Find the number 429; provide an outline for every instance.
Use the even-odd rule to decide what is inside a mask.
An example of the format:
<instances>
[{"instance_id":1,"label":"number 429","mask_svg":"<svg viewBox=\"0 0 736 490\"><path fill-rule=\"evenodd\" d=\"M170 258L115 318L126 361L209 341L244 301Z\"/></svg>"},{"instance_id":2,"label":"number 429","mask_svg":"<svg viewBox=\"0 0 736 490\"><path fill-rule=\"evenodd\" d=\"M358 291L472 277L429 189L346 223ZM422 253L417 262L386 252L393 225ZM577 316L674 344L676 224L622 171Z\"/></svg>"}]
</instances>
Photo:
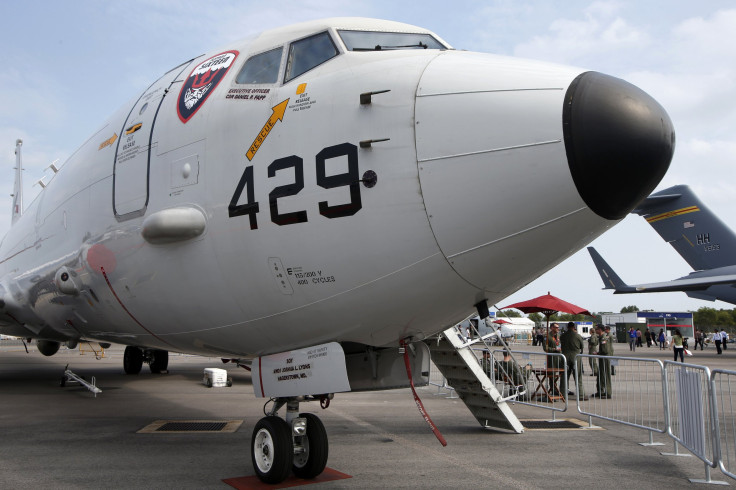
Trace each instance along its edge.
<instances>
[{"instance_id":1,"label":"number 429","mask_svg":"<svg viewBox=\"0 0 736 490\"><path fill-rule=\"evenodd\" d=\"M318 185L326 190L344 186L349 187L350 203L331 205L326 201L320 201L318 205L320 214L330 219L354 215L362 208L357 147L349 142L325 148L316 155L316 180ZM269 204L271 221L278 225L286 225L307 222L307 210L279 213L278 200L285 197L296 195L304 188L303 160L300 156L293 155L272 161L268 168L268 178L275 177L276 172L293 168L294 178L293 183L275 187L269 194ZM260 210L259 204L255 199L253 165L246 167L239 181L228 207L229 218L248 215L251 229L258 229L257 216ZM347 156L348 167L347 172L326 176L326 163L328 159ZM246 193L246 203L238 204L244 189Z\"/></svg>"}]
</instances>

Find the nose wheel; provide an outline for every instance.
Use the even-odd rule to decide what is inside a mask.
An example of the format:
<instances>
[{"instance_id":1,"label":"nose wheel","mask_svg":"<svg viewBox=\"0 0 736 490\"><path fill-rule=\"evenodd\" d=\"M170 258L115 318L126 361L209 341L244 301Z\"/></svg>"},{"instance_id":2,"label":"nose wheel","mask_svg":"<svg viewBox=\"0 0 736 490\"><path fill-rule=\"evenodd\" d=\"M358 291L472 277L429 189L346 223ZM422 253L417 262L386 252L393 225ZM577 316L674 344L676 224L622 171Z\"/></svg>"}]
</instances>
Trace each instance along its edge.
<instances>
[{"instance_id":1,"label":"nose wheel","mask_svg":"<svg viewBox=\"0 0 736 490\"><path fill-rule=\"evenodd\" d=\"M288 477L291 468L293 453L293 445L290 426L282 419L276 416L269 416L259 420L254 429L252 440L252 461L255 472L259 479L265 483L279 483Z\"/></svg>"},{"instance_id":2,"label":"nose wheel","mask_svg":"<svg viewBox=\"0 0 736 490\"><path fill-rule=\"evenodd\" d=\"M292 471L295 476L304 479L314 478L323 472L328 458L328 439L324 425L318 417L309 413L298 413L298 401L290 399L288 400L277 400L273 410L265 417L259 420L254 428L251 443L251 457L254 470L259 479L265 483L273 484L283 482ZM286 402L287 406L286 420L275 415L276 411Z\"/></svg>"},{"instance_id":3,"label":"nose wheel","mask_svg":"<svg viewBox=\"0 0 736 490\"><path fill-rule=\"evenodd\" d=\"M300 478L309 479L314 478L322 473L326 465L328 454L328 440L326 431L322 422L317 416L309 413L302 413L299 417L306 420L306 434L295 438L293 465L292 469L294 474Z\"/></svg>"}]
</instances>

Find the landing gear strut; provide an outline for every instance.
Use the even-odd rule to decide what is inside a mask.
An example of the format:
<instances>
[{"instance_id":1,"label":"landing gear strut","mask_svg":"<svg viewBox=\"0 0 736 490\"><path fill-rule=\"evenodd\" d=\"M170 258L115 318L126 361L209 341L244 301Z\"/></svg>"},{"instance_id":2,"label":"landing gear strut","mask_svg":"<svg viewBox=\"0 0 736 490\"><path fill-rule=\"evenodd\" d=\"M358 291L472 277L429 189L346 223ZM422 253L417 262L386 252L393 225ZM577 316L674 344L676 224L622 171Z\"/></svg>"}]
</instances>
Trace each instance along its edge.
<instances>
[{"instance_id":1,"label":"landing gear strut","mask_svg":"<svg viewBox=\"0 0 736 490\"><path fill-rule=\"evenodd\" d=\"M126 374L133 375L139 374L142 368L144 362L148 363L152 373L157 374L167 370L168 364L168 351L151 349L144 350L138 347L132 346L127 346L124 351L123 364L124 370Z\"/></svg>"},{"instance_id":2,"label":"landing gear strut","mask_svg":"<svg viewBox=\"0 0 736 490\"><path fill-rule=\"evenodd\" d=\"M318 417L309 413L299 413L299 402L308 401L308 397L275 398L273 408L254 427L251 452L253 467L259 479L266 483L278 483L287 478L291 471L299 478L310 479L320 475L325 468L328 456L328 438L324 426ZM285 420L275 415L284 404L288 407Z\"/></svg>"}]
</instances>

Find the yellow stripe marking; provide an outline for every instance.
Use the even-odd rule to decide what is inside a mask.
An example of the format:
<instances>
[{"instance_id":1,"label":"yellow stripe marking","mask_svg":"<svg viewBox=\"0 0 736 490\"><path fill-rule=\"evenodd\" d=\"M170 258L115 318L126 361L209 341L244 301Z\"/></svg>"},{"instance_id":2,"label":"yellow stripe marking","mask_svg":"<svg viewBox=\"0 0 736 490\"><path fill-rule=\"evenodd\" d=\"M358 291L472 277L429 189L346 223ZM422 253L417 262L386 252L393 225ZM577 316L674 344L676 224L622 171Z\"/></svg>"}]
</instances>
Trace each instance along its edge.
<instances>
[{"instance_id":1,"label":"yellow stripe marking","mask_svg":"<svg viewBox=\"0 0 736 490\"><path fill-rule=\"evenodd\" d=\"M645 220L649 223L652 223L661 220L679 216L690 213L700 211L700 209L696 206L691 206L689 207L683 208L663 213L648 218Z\"/></svg>"}]
</instances>

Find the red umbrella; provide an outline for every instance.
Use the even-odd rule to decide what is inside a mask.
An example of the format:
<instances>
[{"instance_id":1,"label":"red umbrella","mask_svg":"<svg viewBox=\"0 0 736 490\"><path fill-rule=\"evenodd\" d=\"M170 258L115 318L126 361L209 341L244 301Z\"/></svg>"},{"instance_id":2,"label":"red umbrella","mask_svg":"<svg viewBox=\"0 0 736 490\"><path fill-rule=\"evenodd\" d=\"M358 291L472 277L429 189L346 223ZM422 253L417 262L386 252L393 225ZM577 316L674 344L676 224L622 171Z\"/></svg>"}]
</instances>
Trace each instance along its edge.
<instances>
[{"instance_id":1,"label":"red umbrella","mask_svg":"<svg viewBox=\"0 0 736 490\"><path fill-rule=\"evenodd\" d=\"M525 313L541 312L547 316L550 316L556 312L560 312L574 314L581 314L591 316L593 315L585 309L565 301L552 295L548 292L547 294L533 299L513 304L502 308L502 309L513 308L517 309Z\"/></svg>"},{"instance_id":2,"label":"red umbrella","mask_svg":"<svg viewBox=\"0 0 736 490\"><path fill-rule=\"evenodd\" d=\"M526 313L530 313L539 312L545 315L547 322L547 330L549 330L549 317L555 313L560 312L574 314L580 314L592 316L590 312L585 309L565 301L552 295L548 292L547 294L533 299L517 303L501 308L502 309L514 308Z\"/></svg>"},{"instance_id":3,"label":"red umbrella","mask_svg":"<svg viewBox=\"0 0 736 490\"><path fill-rule=\"evenodd\" d=\"M499 319L494 321L491 323L498 324L508 324L512 323L503 319Z\"/></svg>"}]
</instances>

